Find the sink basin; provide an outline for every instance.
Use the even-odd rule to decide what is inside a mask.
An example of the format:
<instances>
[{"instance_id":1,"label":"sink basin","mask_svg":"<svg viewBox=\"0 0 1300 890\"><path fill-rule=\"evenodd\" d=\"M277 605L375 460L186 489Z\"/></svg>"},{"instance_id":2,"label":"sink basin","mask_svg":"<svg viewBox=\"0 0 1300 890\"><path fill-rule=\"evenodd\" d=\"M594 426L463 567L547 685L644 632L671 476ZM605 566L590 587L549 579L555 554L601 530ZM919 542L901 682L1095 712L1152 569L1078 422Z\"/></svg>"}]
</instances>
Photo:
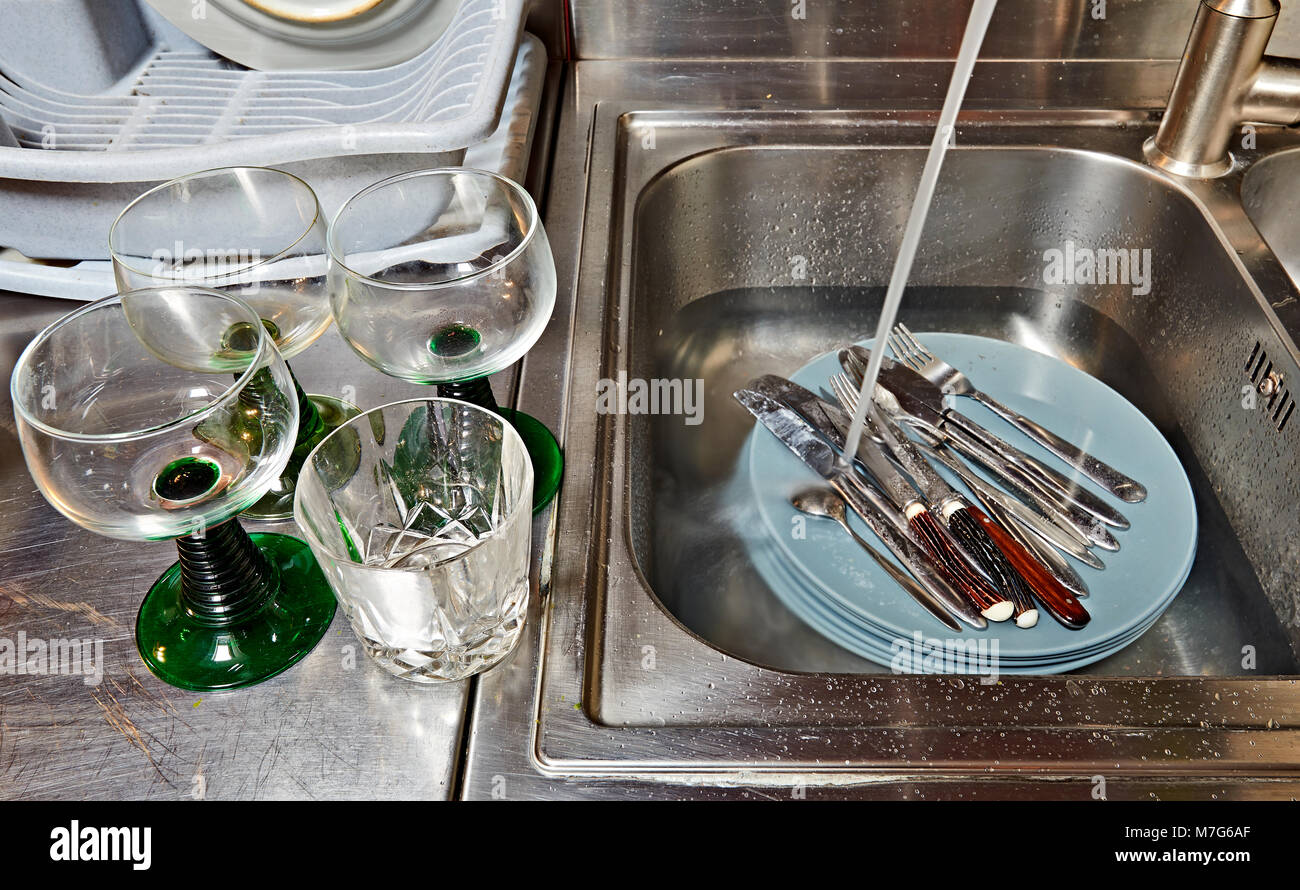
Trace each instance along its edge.
<instances>
[{"instance_id":1,"label":"sink basin","mask_svg":"<svg viewBox=\"0 0 1300 890\"><path fill-rule=\"evenodd\" d=\"M1297 211L1296 183L1300 181L1300 149L1276 153L1259 161L1246 172L1242 182L1242 203L1246 212L1283 265L1298 289L1300 286L1300 215Z\"/></svg>"},{"instance_id":2,"label":"sink basin","mask_svg":"<svg viewBox=\"0 0 1300 890\"><path fill-rule=\"evenodd\" d=\"M631 302L629 378L703 380L705 409L698 425L670 415L629 418L630 538L638 567L658 601L690 630L722 651L774 669L819 672L888 670L852 656L803 625L772 595L750 565L743 544L754 516L735 516L736 457L753 421L728 395L758 373L789 374L818 354L873 334L904 216L924 159L922 150L871 148L803 149L774 147L713 151L672 166L641 193L636 206ZM1255 343L1217 326L1236 293L1243 308L1254 303L1228 251L1191 199L1144 168L1106 155L1058 150L974 147L950 153L900 317L913 329L971 333L1017 342L1068 361L1109 384L1145 412L1170 440L1193 481L1201 527L1194 570L1170 611L1138 642L1082 672L1095 675L1296 674L1298 665L1287 631L1258 580L1201 461L1246 484L1239 462L1241 452L1266 453L1296 439L1252 421L1229 388L1216 398L1211 383L1221 363L1244 364ZM1150 250L1150 284L1056 285L1045 284L1045 252L1069 241L1083 247ZM1241 641L1252 640L1259 658L1243 667ZM1164 313L1160 303L1176 294L1180 312ZM765 286L731 287L744 281L772 282Z\"/></svg>"},{"instance_id":3,"label":"sink basin","mask_svg":"<svg viewBox=\"0 0 1300 890\"><path fill-rule=\"evenodd\" d=\"M640 98L599 103L592 121L585 193L560 202L582 224L565 389L566 476L554 533L530 759L546 775L736 776L762 773L761 783L867 781L883 772L944 776L994 773L1214 775L1300 771L1292 723L1300 708L1300 520L1300 424L1257 386L1272 373L1300 380L1293 331L1272 302L1285 272L1244 216L1235 178L1206 185L1177 181L1140 163L1142 142L1154 129L1147 111L970 109L944 170L901 316L914 330L943 329L1011 340L1071 362L1117 389L1150 417L1178 453L1194 485L1201 534L1192 575L1172 607L1141 640L1079 674L1004 678L992 685L961 677L893 675L821 638L780 605L749 563L740 541L755 518L730 507L738 453L753 424L729 393L759 372L788 374L826 350L871 334L934 121L932 113L905 110L801 111L659 105ZM1080 247L1150 251L1151 283L1061 284L1046 274L1046 251ZM701 381L702 411L691 416L621 412L599 397L616 380ZM1298 144L1285 133L1267 136L1269 151ZM1033 84L1056 76L1035 68Z\"/></svg>"}]
</instances>

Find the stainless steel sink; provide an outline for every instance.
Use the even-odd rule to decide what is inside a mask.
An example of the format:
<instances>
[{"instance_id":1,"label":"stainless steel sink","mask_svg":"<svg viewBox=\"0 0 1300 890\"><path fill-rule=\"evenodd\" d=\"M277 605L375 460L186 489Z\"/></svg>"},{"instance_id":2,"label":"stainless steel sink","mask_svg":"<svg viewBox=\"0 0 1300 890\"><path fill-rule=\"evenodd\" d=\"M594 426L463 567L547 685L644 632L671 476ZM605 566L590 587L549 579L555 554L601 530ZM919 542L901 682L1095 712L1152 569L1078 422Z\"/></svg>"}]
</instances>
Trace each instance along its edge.
<instances>
[{"instance_id":1,"label":"stainless steel sink","mask_svg":"<svg viewBox=\"0 0 1300 890\"><path fill-rule=\"evenodd\" d=\"M1220 462L1221 476L1253 493L1257 480L1239 455L1296 449L1300 430L1272 429L1244 410L1231 377L1257 348L1249 332L1264 323L1263 313L1210 221L1186 194L1145 167L1102 154L1054 149L971 146L951 153L901 315L914 330L960 331L1010 340L1062 358L1110 384L1143 410L1173 443L1195 484L1201 527L1195 568L1172 610L1136 644L1083 672L1098 675L1294 674L1299 666L1285 627L1262 588L1198 458ZM634 223L630 329L629 378L704 380L704 422L690 426L679 416L630 416L626 435L631 551L655 598L691 631L723 651L772 668L813 672L886 670L851 657L790 615L751 568L743 541L753 537L755 516L737 513L735 458L753 423L728 394L764 371L788 374L818 354L873 333L903 219L924 159L924 151L874 146L815 150L779 146L719 150L698 155L668 168L638 196ZM1153 269L1151 293L1134 295L1132 285L1045 286L1043 253L1070 240L1080 247L1150 249ZM1259 652L1253 669L1242 668L1246 640ZM1271 340L1267 352L1286 354Z\"/></svg>"},{"instance_id":2,"label":"stainless steel sink","mask_svg":"<svg viewBox=\"0 0 1300 890\"><path fill-rule=\"evenodd\" d=\"M1242 200L1246 212L1296 284L1300 288L1300 212L1300 196L1297 192L1297 185L1300 181L1300 149L1276 153L1254 164L1244 175L1242 185Z\"/></svg>"},{"instance_id":3,"label":"stainless steel sink","mask_svg":"<svg viewBox=\"0 0 1300 890\"><path fill-rule=\"evenodd\" d=\"M1175 448L1194 483L1201 537L1192 576L1168 614L1136 644L1079 674L1004 678L995 686L957 677L895 676L827 642L784 609L751 568L741 542L752 517L728 508L738 451L753 425L729 393L757 372L789 373L826 349L870 335L929 137L947 66L798 66L587 65L578 72L579 105L556 142L563 175L553 188L547 228L572 233L571 310L561 321L565 363L525 368L524 405L560 377L567 464L539 628L513 667L483 681L468 760L467 793L488 795L497 779L560 782L762 788L810 784L855 794L895 776L980 794L960 777L1051 778L1051 796L1088 795L1090 776L1124 776L1130 787L1222 794L1218 776L1251 776L1257 793L1293 793L1300 770L1300 518L1300 419L1277 410L1299 376L1297 289L1243 207L1241 171L1215 181L1181 181L1140 162L1172 72L1126 62L1062 74L1050 64L1008 62L974 80L902 310L912 328L963 331L1011 340L1063 358L1114 386L1152 419ZM1154 287L1047 284L1043 252L1070 240L1083 247L1151 249ZM703 380L703 420L599 412L596 393L618 378ZM492 750L497 731L530 731L525 766ZM1295 132L1262 127L1254 160L1300 145ZM1272 395L1259 392L1264 367L1285 381Z\"/></svg>"}]
</instances>

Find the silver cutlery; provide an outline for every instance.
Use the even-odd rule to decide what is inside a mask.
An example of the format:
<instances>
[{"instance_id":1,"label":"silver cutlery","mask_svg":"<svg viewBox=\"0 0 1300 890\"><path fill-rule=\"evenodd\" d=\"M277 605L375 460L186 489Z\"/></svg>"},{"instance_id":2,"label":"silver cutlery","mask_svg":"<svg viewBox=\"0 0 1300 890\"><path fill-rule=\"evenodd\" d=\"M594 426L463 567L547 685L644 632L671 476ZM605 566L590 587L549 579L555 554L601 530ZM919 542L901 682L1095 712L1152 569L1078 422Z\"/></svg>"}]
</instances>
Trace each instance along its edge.
<instances>
[{"instance_id":1,"label":"silver cutlery","mask_svg":"<svg viewBox=\"0 0 1300 890\"><path fill-rule=\"evenodd\" d=\"M922 443L918 447L927 455L948 467L968 488L990 516L1007 530L1016 540L1049 569L1062 585L1081 597L1087 597L1090 591L1083 579L1064 557L1059 549L1043 537L1037 526L1031 526L1026 520L1026 515L1048 529L1057 530L1054 524L1036 515L1028 508L988 484L965 465L956 454L941 443L936 447ZM1103 569L1105 565L1085 547L1080 547L1088 565ZM1012 512L1012 505L1018 512Z\"/></svg>"},{"instance_id":2,"label":"silver cutlery","mask_svg":"<svg viewBox=\"0 0 1300 890\"><path fill-rule=\"evenodd\" d=\"M1119 544L1095 509L1088 510L1076 495L1084 492L1061 477L1055 481L1032 468L1033 459L957 413L940 405L944 413L939 413L924 399L929 393L918 395L916 381L931 392L934 387L909 368L885 357L880 376L880 384L896 399L885 410L896 412L910 425L927 431L983 465L1058 523L1075 531L1087 542L1111 551L1118 551ZM861 381L868 350L855 346L839 352L840 363L855 381ZM1127 527L1128 521L1119 516L1118 527ZM977 429L983 436L973 435L971 428ZM1105 510L1114 510L1103 504Z\"/></svg>"},{"instance_id":3,"label":"silver cutlery","mask_svg":"<svg viewBox=\"0 0 1300 890\"><path fill-rule=\"evenodd\" d=\"M866 413L864 430L873 437L875 447L887 450L919 490L928 507L946 526L949 532L1000 591L1011 600L1013 607L1012 617L1018 627L1027 628L1038 624L1038 611L1024 578L1014 569L983 528L968 502L937 475L892 422L880 414L873 403ZM841 434L847 435L851 417L857 410L858 394L843 373L830 377L831 388L844 413L830 416Z\"/></svg>"},{"instance_id":4,"label":"silver cutlery","mask_svg":"<svg viewBox=\"0 0 1300 890\"><path fill-rule=\"evenodd\" d=\"M1030 419L1016 412L974 386L968 377L927 350L904 324L896 324L888 342L898 357L936 386L943 394L973 398L1112 494L1126 502L1135 503L1145 499L1147 492L1143 485Z\"/></svg>"},{"instance_id":5,"label":"silver cutlery","mask_svg":"<svg viewBox=\"0 0 1300 890\"><path fill-rule=\"evenodd\" d=\"M878 494L860 478L807 420L793 409L764 393L751 389L740 389L732 395L806 465L829 483L832 487L911 573L925 592L945 609L977 630L987 627L987 621L976 609L973 603L946 578L943 569L916 543L899 529L877 500Z\"/></svg>"},{"instance_id":6,"label":"silver cutlery","mask_svg":"<svg viewBox=\"0 0 1300 890\"><path fill-rule=\"evenodd\" d=\"M831 487L813 487L795 494L791 499L791 504L801 512L811 516L830 519L839 524L863 550L905 590L940 622L954 631L961 631L961 626L954 617L908 574L885 557L858 534L847 521L845 501Z\"/></svg>"},{"instance_id":7,"label":"silver cutlery","mask_svg":"<svg viewBox=\"0 0 1300 890\"><path fill-rule=\"evenodd\" d=\"M920 431L929 442L920 446L924 452L948 466L968 488L984 502L992 502L1014 519L1017 525L1022 526L1056 550L1074 557L1095 570L1104 570L1105 563L1088 549L1088 541L1072 528L1066 528L1038 514L1035 510L991 485L961 461L954 451L937 438Z\"/></svg>"},{"instance_id":8,"label":"silver cutlery","mask_svg":"<svg viewBox=\"0 0 1300 890\"><path fill-rule=\"evenodd\" d=\"M904 528L946 574L947 579L976 605L983 616L992 622L1006 620L1016 614L1016 603L987 577L979 563L956 536L934 515L906 477L897 470L875 443L863 439L855 457L867 470L907 524ZM750 382L749 387L786 404L843 453L845 431L849 421L839 408L824 402L807 389L777 375L764 375ZM852 463L847 463L848 469L853 472Z\"/></svg>"},{"instance_id":9,"label":"silver cutlery","mask_svg":"<svg viewBox=\"0 0 1300 890\"><path fill-rule=\"evenodd\" d=\"M1060 623L1074 630L1090 622L1090 616L1073 591L1065 585L1039 560L1007 531L970 503L945 482L893 421L873 410L868 413L890 450L933 507L938 507L954 535L980 556L981 565L1002 584L1016 605L1016 621L1022 628L1037 624L1037 610L1033 605L1035 599ZM858 395L845 375L836 375L831 382L846 411L856 412Z\"/></svg>"},{"instance_id":10,"label":"silver cutlery","mask_svg":"<svg viewBox=\"0 0 1300 890\"><path fill-rule=\"evenodd\" d=\"M943 393L932 383L908 366L886 359L889 371L882 370L880 382L897 397L909 413L914 413L913 404L935 415L939 426L958 426L965 433L1021 470L1039 486L1057 497L1075 505L1104 523L1120 529L1127 529L1130 523L1120 512L1098 496L985 428L969 418L946 405ZM870 351L861 346L851 346L849 353L859 371L852 376L858 381L870 358Z\"/></svg>"},{"instance_id":11,"label":"silver cutlery","mask_svg":"<svg viewBox=\"0 0 1300 890\"><path fill-rule=\"evenodd\" d=\"M923 417L905 412L896 401L886 403L882 398L884 407L921 434L952 448L966 458L983 466L1028 503L1033 505L1067 538L1076 540L1081 547L1097 546L1110 551L1117 551L1120 545L1102 524L1072 505L1063 503L1045 492L1017 468L952 426L941 429Z\"/></svg>"},{"instance_id":12,"label":"silver cutlery","mask_svg":"<svg viewBox=\"0 0 1300 890\"><path fill-rule=\"evenodd\" d=\"M1082 598L1088 597L1090 592L1084 580L1059 551L1021 524L996 503L981 500L992 518L1005 528L1019 543L1045 566L1065 588Z\"/></svg>"}]
</instances>

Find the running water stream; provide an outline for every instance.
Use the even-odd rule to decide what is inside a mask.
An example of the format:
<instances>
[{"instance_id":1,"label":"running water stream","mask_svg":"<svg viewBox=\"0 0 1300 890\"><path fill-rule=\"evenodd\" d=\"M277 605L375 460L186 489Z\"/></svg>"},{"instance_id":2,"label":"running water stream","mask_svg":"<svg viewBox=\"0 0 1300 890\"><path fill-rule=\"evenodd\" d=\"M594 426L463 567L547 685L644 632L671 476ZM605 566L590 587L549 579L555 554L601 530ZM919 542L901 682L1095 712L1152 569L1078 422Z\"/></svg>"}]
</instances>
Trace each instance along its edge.
<instances>
[{"instance_id":1,"label":"running water stream","mask_svg":"<svg viewBox=\"0 0 1300 890\"><path fill-rule=\"evenodd\" d=\"M846 441L845 460L856 454L883 358L888 335L894 324L944 160L970 77L997 0L975 0L968 20L955 67L923 170L917 192L906 223L900 249L891 275L876 331L874 344Z\"/></svg>"}]
</instances>

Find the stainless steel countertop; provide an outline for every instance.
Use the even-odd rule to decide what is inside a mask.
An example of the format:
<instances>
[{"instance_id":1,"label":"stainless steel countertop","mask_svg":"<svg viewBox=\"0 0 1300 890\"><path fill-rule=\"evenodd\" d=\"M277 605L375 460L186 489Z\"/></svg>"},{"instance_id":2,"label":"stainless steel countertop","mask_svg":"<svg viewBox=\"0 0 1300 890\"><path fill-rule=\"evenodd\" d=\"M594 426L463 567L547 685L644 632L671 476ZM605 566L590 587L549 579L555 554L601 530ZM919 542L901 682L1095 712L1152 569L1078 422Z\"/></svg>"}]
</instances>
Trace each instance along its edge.
<instances>
[{"instance_id":1,"label":"stainless steel countertop","mask_svg":"<svg viewBox=\"0 0 1300 890\"><path fill-rule=\"evenodd\" d=\"M97 686L78 676L0 676L0 798L446 798L452 796L469 685L462 683L428 688L398 681L368 661L341 612L315 650L291 670L254 688L218 694L187 693L162 683L146 670L136 651L133 631L139 603L153 581L177 556L172 543L125 543L99 536L68 521L47 504L28 475L17 440L7 382L18 355L35 333L76 306L68 301L0 294L0 373L5 381L0 407L0 639L103 641L103 678ZM429 394L429 389L388 378L361 362L333 328L290 364L309 392L354 396L365 406ZM246 529L295 533L292 523L249 523Z\"/></svg>"}]
</instances>

